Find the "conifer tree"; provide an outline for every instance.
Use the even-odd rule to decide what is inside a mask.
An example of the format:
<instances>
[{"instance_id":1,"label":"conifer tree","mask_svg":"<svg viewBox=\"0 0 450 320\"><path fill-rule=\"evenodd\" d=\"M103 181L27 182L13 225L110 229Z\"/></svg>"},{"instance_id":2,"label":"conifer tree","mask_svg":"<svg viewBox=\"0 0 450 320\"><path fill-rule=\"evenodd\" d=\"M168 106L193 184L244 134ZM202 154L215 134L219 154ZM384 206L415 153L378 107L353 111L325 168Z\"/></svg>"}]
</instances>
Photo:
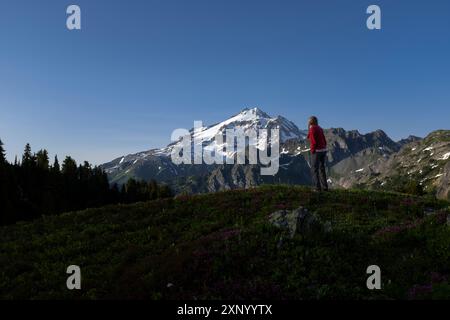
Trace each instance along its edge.
<instances>
[{"instance_id":1,"label":"conifer tree","mask_svg":"<svg viewBox=\"0 0 450 320\"><path fill-rule=\"evenodd\" d=\"M30 166L32 165L34 161L34 157L31 151L31 147L29 143L27 143L25 147L23 156L22 157L22 166Z\"/></svg>"},{"instance_id":2,"label":"conifer tree","mask_svg":"<svg viewBox=\"0 0 450 320\"><path fill-rule=\"evenodd\" d=\"M156 181L152 179L148 184L148 190L150 199L156 199L158 195L158 186Z\"/></svg>"},{"instance_id":3,"label":"conifer tree","mask_svg":"<svg viewBox=\"0 0 450 320\"><path fill-rule=\"evenodd\" d=\"M60 173L60 167L57 155L55 155L54 162L52 168L52 172L58 174Z\"/></svg>"},{"instance_id":4,"label":"conifer tree","mask_svg":"<svg viewBox=\"0 0 450 320\"><path fill-rule=\"evenodd\" d=\"M62 173L67 176L69 176L76 177L77 173L77 165L75 160L69 156L67 156L63 162L62 167Z\"/></svg>"},{"instance_id":5,"label":"conifer tree","mask_svg":"<svg viewBox=\"0 0 450 320\"><path fill-rule=\"evenodd\" d=\"M43 150L38 151L36 155L37 166L42 169L47 170L49 169L49 159L47 150L43 149Z\"/></svg>"},{"instance_id":6,"label":"conifer tree","mask_svg":"<svg viewBox=\"0 0 450 320\"><path fill-rule=\"evenodd\" d=\"M3 147L4 144L3 143L0 138L0 164L2 164L6 163L6 156L5 151Z\"/></svg>"}]
</instances>

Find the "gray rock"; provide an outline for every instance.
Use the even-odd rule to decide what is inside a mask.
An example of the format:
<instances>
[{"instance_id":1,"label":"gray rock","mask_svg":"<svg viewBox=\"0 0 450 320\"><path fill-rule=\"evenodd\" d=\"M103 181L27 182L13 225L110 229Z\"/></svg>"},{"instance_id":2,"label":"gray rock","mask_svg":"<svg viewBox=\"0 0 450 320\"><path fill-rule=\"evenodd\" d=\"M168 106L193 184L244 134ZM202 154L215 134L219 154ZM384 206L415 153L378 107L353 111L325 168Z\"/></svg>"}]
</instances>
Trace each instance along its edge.
<instances>
[{"instance_id":1,"label":"gray rock","mask_svg":"<svg viewBox=\"0 0 450 320\"><path fill-rule=\"evenodd\" d=\"M306 208L300 207L296 209L291 211L287 210L280 210L273 213L269 215L269 219L270 223L277 227L288 231L291 238L298 234L305 236L307 236L319 233L323 231L331 231L331 224L322 224L320 220L316 214L309 212Z\"/></svg>"}]
</instances>

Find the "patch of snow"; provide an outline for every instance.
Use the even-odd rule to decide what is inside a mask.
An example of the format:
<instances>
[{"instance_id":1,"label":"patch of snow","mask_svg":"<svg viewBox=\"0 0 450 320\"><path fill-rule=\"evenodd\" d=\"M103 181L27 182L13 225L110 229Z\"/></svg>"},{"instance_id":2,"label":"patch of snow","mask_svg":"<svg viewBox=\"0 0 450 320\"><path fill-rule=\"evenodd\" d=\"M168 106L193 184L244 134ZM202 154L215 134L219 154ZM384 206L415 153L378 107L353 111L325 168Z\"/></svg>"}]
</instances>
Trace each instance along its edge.
<instances>
[{"instance_id":1,"label":"patch of snow","mask_svg":"<svg viewBox=\"0 0 450 320\"><path fill-rule=\"evenodd\" d=\"M440 159L443 160L448 160L450 157L450 152L449 152L445 154L444 154L442 158Z\"/></svg>"},{"instance_id":2,"label":"patch of snow","mask_svg":"<svg viewBox=\"0 0 450 320\"><path fill-rule=\"evenodd\" d=\"M440 174L438 174L434 177L437 178L443 175L442 173Z\"/></svg>"},{"instance_id":3,"label":"patch of snow","mask_svg":"<svg viewBox=\"0 0 450 320\"><path fill-rule=\"evenodd\" d=\"M310 150L310 148L302 150L301 150L295 153L295 156L297 156L303 153L311 151ZM296 149L299 150L299 148Z\"/></svg>"},{"instance_id":4,"label":"patch of snow","mask_svg":"<svg viewBox=\"0 0 450 320\"><path fill-rule=\"evenodd\" d=\"M414 151L418 148L416 147L414 147L410 150L413 151Z\"/></svg>"},{"instance_id":5,"label":"patch of snow","mask_svg":"<svg viewBox=\"0 0 450 320\"><path fill-rule=\"evenodd\" d=\"M422 150L425 151L430 151L434 148L430 146L431 147L428 147Z\"/></svg>"},{"instance_id":6,"label":"patch of snow","mask_svg":"<svg viewBox=\"0 0 450 320\"><path fill-rule=\"evenodd\" d=\"M364 171L364 168L360 168L362 169L355 170L355 172L360 172Z\"/></svg>"},{"instance_id":7,"label":"patch of snow","mask_svg":"<svg viewBox=\"0 0 450 320\"><path fill-rule=\"evenodd\" d=\"M122 158L119 163L120 164L122 164L125 158L126 157L122 157Z\"/></svg>"}]
</instances>

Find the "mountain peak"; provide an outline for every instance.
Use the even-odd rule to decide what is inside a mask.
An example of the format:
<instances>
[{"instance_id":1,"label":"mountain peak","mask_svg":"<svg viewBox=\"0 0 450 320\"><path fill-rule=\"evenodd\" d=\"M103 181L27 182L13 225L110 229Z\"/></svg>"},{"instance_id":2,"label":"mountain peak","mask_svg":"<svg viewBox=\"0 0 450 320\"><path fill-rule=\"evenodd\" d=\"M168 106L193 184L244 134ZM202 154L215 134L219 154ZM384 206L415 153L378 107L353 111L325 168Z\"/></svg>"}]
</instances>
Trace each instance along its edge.
<instances>
[{"instance_id":1,"label":"mountain peak","mask_svg":"<svg viewBox=\"0 0 450 320\"><path fill-rule=\"evenodd\" d=\"M240 111L238 115L248 116L252 116L266 118L270 118L270 116L265 112L259 108L258 107L248 108L246 107Z\"/></svg>"},{"instance_id":2,"label":"mountain peak","mask_svg":"<svg viewBox=\"0 0 450 320\"><path fill-rule=\"evenodd\" d=\"M407 136L409 137L399 140L397 143L402 146L410 143L422 140L422 138L417 136L411 135Z\"/></svg>"}]
</instances>

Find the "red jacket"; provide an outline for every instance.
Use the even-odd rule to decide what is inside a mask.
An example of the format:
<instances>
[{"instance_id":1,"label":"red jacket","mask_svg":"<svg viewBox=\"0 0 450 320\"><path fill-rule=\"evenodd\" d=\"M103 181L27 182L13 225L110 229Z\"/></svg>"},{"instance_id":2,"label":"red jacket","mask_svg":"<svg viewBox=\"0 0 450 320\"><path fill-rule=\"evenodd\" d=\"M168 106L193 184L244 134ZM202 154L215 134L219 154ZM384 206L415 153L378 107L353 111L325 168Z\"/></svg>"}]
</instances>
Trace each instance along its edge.
<instances>
[{"instance_id":1,"label":"red jacket","mask_svg":"<svg viewBox=\"0 0 450 320\"><path fill-rule=\"evenodd\" d=\"M309 139L310 143L310 147L311 153L314 153L319 150L325 150L327 145L326 141L322 128L319 126L311 125L313 126L310 126L307 138Z\"/></svg>"}]
</instances>

